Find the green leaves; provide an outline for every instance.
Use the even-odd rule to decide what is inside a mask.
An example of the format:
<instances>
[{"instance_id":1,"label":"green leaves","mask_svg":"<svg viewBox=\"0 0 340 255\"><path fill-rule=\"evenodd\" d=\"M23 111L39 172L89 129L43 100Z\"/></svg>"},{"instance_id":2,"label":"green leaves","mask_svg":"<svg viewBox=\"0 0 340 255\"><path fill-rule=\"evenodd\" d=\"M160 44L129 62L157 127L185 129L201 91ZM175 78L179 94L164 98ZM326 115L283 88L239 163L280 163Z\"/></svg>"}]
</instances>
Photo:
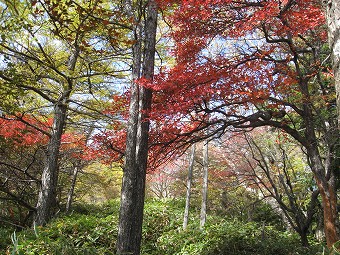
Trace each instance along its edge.
<instances>
[{"instance_id":1,"label":"green leaves","mask_svg":"<svg viewBox=\"0 0 340 255\"><path fill-rule=\"evenodd\" d=\"M21 89L11 85L10 83L2 82L0 80L0 88L1 86L0 93L0 111L6 113L13 113L19 110L20 109L20 105L19 103L21 98L25 97L25 92Z\"/></svg>"},{"instance_id":2,"label":"green leaves","mask_svg":"<svg viewBox=\"0 0 340 255\"><path fill-rule=\"evenodd\" d=\"M200 230L198 224L189 226L187 232L180 229L183 215L183 200L171 200L165 201L155 200L146 202L143 236L144 237L142 254L147 255L254 255L270 255L274 254L281 255L293 254L300 255L307 255L318 254L322 247L314 246L309 249L300 247L298 236L289 232L281 232L274 227L254 222L245 223L238 220L226 220L223 215L210 215L204 230ZM69 255L78 254L114 254L114 244L116 239L119 205L119 201L111 201L110 203L100 206L81 204L74 207L74 213L69 216L63 216L44 227L38 227L38 236L31 230L22 231L13 239L17 249L15 254L29 254L33 255L50 254L65 254ZM12 252L13 244L10 249Z\"/></svg>"}]
</instances>

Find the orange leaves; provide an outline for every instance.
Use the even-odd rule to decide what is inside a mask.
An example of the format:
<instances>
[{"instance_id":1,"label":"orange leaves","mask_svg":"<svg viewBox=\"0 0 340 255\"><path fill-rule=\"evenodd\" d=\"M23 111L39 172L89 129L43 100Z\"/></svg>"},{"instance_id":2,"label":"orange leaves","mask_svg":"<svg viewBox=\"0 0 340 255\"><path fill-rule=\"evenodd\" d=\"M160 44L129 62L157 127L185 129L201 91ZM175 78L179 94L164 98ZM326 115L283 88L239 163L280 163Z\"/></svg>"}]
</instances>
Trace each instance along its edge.
<instances>
[{"instance_id":1,"label":"orange leaves","mask_svg":"<svg viewBox=\"0 0 340 255\"><path fill-rule=\"evenodd\" d=\"M48 140L48 137L35 129L19 120L8 118L6 119L0 119L0 136L10 141L17 146L29 146L46 144ZM25 117L23 120L44 130L48 129L47 123L43 123L38 121L32 117Z\"/></svg>"}]
</instances>

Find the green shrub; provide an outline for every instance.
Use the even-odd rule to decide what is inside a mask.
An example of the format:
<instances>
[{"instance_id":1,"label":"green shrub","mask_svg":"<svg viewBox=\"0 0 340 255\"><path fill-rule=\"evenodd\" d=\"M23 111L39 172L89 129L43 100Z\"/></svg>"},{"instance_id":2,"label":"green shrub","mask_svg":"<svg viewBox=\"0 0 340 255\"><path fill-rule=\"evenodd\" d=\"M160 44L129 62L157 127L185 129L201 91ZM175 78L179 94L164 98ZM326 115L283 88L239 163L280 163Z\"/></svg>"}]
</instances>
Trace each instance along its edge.
<instances>
[{"instance_id":1,"label":"green shrub","mask_svg":"<svg viewBox=\"0 0 340 255\"><path fill-rule=\"evenodd\" d=\"M187 231L182 230L182 225L184 206L183 201L172 200L166 201L152 200L146 202L143 231L142 255L149 255L274 255L311 255L322 254L322 246L317 244L309 249L301 248L298 235L286 232L271 226L262 227L262 223L251 222L245 223L240 220L225 219L219 215L208 216L206 225L203 230L198 229L199 213L196 209L190 212L191 217ZM45 227L39 227L34 230L26 230L11 236L15 244L8 246L12 229L0 229L0 240L2 245L0 254L23 255L81 255L85 254L98 255L114 254L117 231L119 201L115 201L99 206L92 206L80 205L76 207L71 215L64 215L54 220Z\"/></svg>"},{"instance_id":2,"label":"green shrub","mask_svg":"<svg viewBox=\"0 0 340 255\"><path fill-rule=\"evenodd\" d=\"M45 227L38 227L36 230L24 231L17 236L18 240L17 254L23 253L32 255L49 254L53 255L56 254L70 255L75 254L113 254L117 231L117 215L110 215L102 218L90 215L74 214L71 216L64 216L53 221Z\"/></svg>"},{"instance_id":3,"label":"green shrub","mask_svg":"<svg viewBox=\"0 0 340 255\"><path fill-rule=\"evenodd\" d=\"M143 225L143 235L142 250L142 254L150 254L154 251L157 250L156 246L158 238L165 232L178 228L182 224L183 216L183 211L182 207L178 207L178 204L182 204L181 201L177 201L177 203L171 200L149 200L145 205L145 209Z\"/></svg>"},{"instance_id":4,"label":"green shrub","mask_svg":"<svg viewBox=\"0 0 340 255\"><path fill-rule=\"evenodd\" d=\"M192 227L185 231L178 228L165 233L158 239L157 246L158 250L148 254L153 255L159 254L166 255L256 255L274 255L302 254L307 255L316 254L317 249L306 249L300 246L299 239L297 235L285 232L279 232L271 227L267 227L263 229L261 225L253 222L249 223L245 223L238 221L225 221L220 219L220 222L216 222L205 226L204 230L200 230L197 225Z\"/></svg>"},{"instance_id":5,"label":"green shrub","mask_svg":"<svg viewBox=\"0 0 340 255\"><path fill-rule=\"evenodd\" d=\"M7 246L11 244L11 236L14 231L14 229L10 227L6 228L2 227L0 227L0 253L1 255L1 251L6 249Z\"/></svg>"}]
</instances>

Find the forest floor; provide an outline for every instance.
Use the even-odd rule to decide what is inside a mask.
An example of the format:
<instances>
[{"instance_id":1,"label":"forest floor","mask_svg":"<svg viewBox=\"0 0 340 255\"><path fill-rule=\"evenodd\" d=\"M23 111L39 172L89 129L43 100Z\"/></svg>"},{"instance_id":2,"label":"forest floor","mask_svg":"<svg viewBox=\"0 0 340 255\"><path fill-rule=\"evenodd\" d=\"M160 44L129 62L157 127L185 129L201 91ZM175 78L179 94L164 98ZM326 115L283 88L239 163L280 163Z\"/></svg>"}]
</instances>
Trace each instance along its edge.
<instances>
[{"instance_id":1,"label":"forest floor","mask_svg":"<svg viewBox=\"0 0 340 255\"><path fill-rule=\"evenodd\" d=\"M310 237L310 248L301 247L298 234L284 230L280 227L276 219L269 217L268 213L262 211L251 221L246 221L236 217L214 211L209 213L206 225L202 231L199 227L199 210L193 206L190 212L190 221L187 229L183 231L182 226L184 204L182 200L152 200L146 202L143 232L142 255L274 255L301 255L328 254L324 251L324 246ZM72 213L59 216L46 226L17 232L10 228L0 227L0 254L14 254L62 255L85 254L94 255L114 254L117 229L119 202L116 200L102 205L95 205L75 204Z\"/></svg>"}]
</instances>

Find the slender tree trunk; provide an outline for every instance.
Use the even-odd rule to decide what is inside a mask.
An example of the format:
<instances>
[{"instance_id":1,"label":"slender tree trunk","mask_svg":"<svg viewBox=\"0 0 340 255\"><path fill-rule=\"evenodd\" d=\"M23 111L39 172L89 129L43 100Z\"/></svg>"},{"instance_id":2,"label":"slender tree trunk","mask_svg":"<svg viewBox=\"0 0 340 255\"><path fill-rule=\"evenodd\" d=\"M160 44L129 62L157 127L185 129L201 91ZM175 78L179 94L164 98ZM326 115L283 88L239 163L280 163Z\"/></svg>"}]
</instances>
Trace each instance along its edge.
<instances>
[{"instance_id":1,"label":"slender tree trunk","mask_svg":"<svg viewBox=\"0 0 340 255\"><path fill-rule=\"evenodd\" d=\"M317 241L321 242L325 239L324 228L323 223L324 225L323 214L321 210L319 213L318 211L317 218L317 223L315 231L315 235L314 235Z\"/></svg>"},{"instance_id":2,"label":"slender tree trunk","mask_svg":"<svg viewBox=\"0 0 340 255\"><path fill-rule=\"evenodd\" d=\"M326 9L328 29L328 34L329 42L332 52L333 69L335 81L335 85L337 98L338 124L340 127L340 0L324 0L325 7Z\"/></svg>"},{"instance_id":3,"label":"slender tree trunk","mask_svg":"<svg viewBox=\"0 0 340 255\"><path fill-rule=\"evenodd\" d=\"M73 200L73 196L76 183L77 177L79 171L79 167L80 163L78 161L77 163L74 167L73 171L71 185L68 194L66 206L66 212L68 213L70 211Z\"/></svg>"},{"instance_id":4,"label":"slender tree trunk","mask_svg":"<svg viewBox=\"0 0 340 255\"><path fill-rule=\"evenodd\" d=\"M202 230L204 226L206 221L207 200L208 192L208 164L209 166L208 159L208 141L206 141L204 142L203 151L203 175L202 194L202 200L200 218L200 226Z\"/></svg>"},{"instance_id":5,"label":"slender tree trunk","mask_svg":"<svg viewBox=\"0 0 340 255\"><path fill-rule=\"evenodd\" d=\"M193 172L194 163L195 151L195 144L193 144L191 148L191 152L189 162L188 172L187 183L186 201L185 208L184 216L183 221L183 229L185 230L187 228L189 216L190 203L191 193L191 188Z\"/></svg>"},{"instance_id":6,"label":"slender tree trunk","mask_svg":"<svg viewBox=\"0 0 340 255\"><path fill-rule=\"evenodd\" d=\"M148 150L149 125L148 114L151 108L152 93L150 89L140 88L137 84L133 82L131 90L131 94L126 147L126 154L121 195L121 203L119 221L119 227L117 241L117 254L128 254L139 255L141 243L145 190L145 184L147 164ZM133 77L139 78L140 67L143 66L142 76L152 81L154 70L155 47L157 22L157 7L154 1L150 0L147 7L147 12L144 30L145 37L143 65L141 51L142 53L141 31L138 27L135 33L137 40L133 50L134 57Z\"/></svg>"},{"instance_id":7,"label":"slender tree trunk","mask_svg":"<svg viewBox=\"0 0 340 255\"><path fill-rule=\"evenodd\" d=\"M67 110L67 106L60 102L55 107L55 113L51 136L48 145L47 150L47 154L46 165L43 171L42 176L41 190L40 190L37 204L36 209L35 225L45 225L52 218L54 213L53 210L56 205L56 191L58 179L58 161L59 153L63 131L65 125Z\"/></svg>"},{"instance_id":8,"label":"slender tree trunk","mask_svg":"<svg viewBox=\"0 0 340 255\"><path fill-rule=\"evenodd\" d=\"M337 201L336 194L334 189L331 185L323 183L318 180L317 181L317 182L322 200L323 213L324 221L324 231L327 244L328 247L332 247L333 244L339 240L339 237L337 231L338 226L337 225L338 220L337 219Z\"/></svg>"}]
</instances>

